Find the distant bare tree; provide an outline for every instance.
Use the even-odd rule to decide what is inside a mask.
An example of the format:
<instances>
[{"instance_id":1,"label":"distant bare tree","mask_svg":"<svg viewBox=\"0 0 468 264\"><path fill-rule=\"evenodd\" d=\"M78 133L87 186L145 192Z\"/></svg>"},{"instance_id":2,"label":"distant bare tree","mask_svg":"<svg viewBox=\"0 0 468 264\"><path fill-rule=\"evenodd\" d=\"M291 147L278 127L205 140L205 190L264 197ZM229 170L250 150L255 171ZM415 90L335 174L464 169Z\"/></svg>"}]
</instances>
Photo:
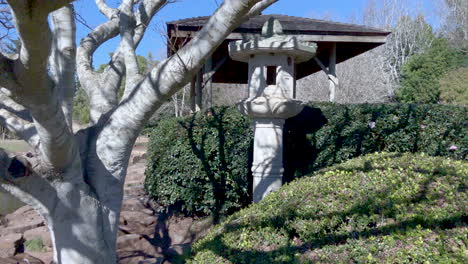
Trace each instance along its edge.
<instances>
[{"instance_id":1,"label":"distant bare tree","mask_svg":"<svg viewBox=\"0 0 468 264\"><path fill-rule=\"evenodd\" d=\"M443 36L448 38L451 43L457 48L461 50L466 53L468 52L468 1L464 0L436 0L439 12L441 19L442 28L441 32Z\"/></svg>"},{"instance_id":2,"label":"distant bare tree","mask_svg":"<svg viewBox=\"0 0 468 264\"><path fill-rule=\"evenodd\" d=\"M7 0L0 0L0 50L5 50L6 48L6 44L11 40L10 38L13 31L14 33L14 26L12 18L10 9L6 1Z\"/></svg>"},{"instance_id":3,"label":"distant bare tree","mask_svg":"<svg viewBox=\"0 0 468 264\"><path fill-rule=\"evenodd\" d=\"M420 53L430 47L433 39L432 29L426 22L420 10L416 1L404 0L369 0L362 14L354 16L355 20L350 22L387 30L392 32L388 39L386 44L359 56L337 65L337 75L340 81L340 87L337 93L336 102L343 103L382 102L391 100L400 81L400 69L412 55ZM300 81L298 85L299 89L298 94L303 99L322 101L328 100L328 83L326 75L322 73L317 73Z\"/></svg>"}]
</instances>

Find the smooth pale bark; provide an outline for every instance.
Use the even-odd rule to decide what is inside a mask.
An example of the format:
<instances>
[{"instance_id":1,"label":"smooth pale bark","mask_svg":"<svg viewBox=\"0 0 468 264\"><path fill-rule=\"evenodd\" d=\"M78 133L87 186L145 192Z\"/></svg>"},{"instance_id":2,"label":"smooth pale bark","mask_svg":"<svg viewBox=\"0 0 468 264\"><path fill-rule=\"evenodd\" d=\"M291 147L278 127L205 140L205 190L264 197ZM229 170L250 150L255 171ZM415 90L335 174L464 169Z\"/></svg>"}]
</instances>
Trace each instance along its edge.
<instances>
[{"instance_id":1,"label":"smooth pale bark","mask_svg":"<svg viewBox=\"0 0 468 264\"><path fill-rule=\"evenodd\" d=\"M55 84L55 89L59 91L59 99L61 102L62 110L65 116L66 122L70 130L72 130L73 99L75 94L75 79L76 65L75 61L76 53L76 43L75 39L76 31L76 27L73 19L74 15L73 7L71 5L63 7L51 14L51 27L53 34L52 50L49 58L50 64L51 77Z\"/></svg>"},{"instance_id":2,"label":"smooth pale bark","mask_svg":"<svg viewBox=\"0 0 468 264\"><path fill-rule=\"evenodd\" d=\"M172 1L164 0L147 0L141 1L135 13L127 12L127 15L134 16L135 23L133 27L122 26L121 19L122 15L118 15L126 6L124 1L117 9L109 8L103 0L97 2L101 12L105 13L109 17L110 21L102 24L84 38L78 48L77 62L78 68L78 74L82 87L87 93L90 99L91 119L94 124L98 122L102 115L112 110L118 103L117 93L123 76L126 71L124 61L128 54L128 39L122 38L119 47L102 73L95 72L92 67L92 55L98 47L105 42L121 33L119 29L133 31L133 45L136 49L141 41L152 18L161 8ZM128 87L125 92L127 95L133 87ZM134 82L132 86L136 85L134 78Z\"/></svg>"},{"instance_id":3,"label":"smooth pale bark","mask_svg":"<svg viewBox=\"0 0 468 264\"><path fill-rule=\"evenodd\" d=\"M110 9L103 1L97 0L98 8L110 19L86 36L81 42L76 53L76 67L81 84L90 97L93 122L91 126L73 135L70 121L72 110L71 98L74 87L73 65L75 50L75 29L72 6L63 7L71 1L47 1L39 5L27 0L10 0L10 4L22 46L20 53L15 57L0 55L0 67L6 71L0 74L0 83L5 100L0 101L0 123L20 135L37 149L38 164L24 163L26 173L20 177L13 177L6 169L12 164L13 156L0 150L0 189L11 193L24 202L34 207L47 221L52 237L54 248L54 262L67 264L116 263L115 243L123 194L123 185L132 147L140 131L151 115L177 91L193 78L203 65L205 60L239 24L249 17L256 14L277 0L227 0L221 5L198 35L175 55L159 64L145 76L139 76L134 53L153 15L170 1L154 0L138 1L138 6L134 12L134 0L126 0L116 9ZM99 46L120 33L121 41L107 69L102 73L96 73L92 67L92 56ZM121 101L117 101L117 92L125 72L126 76L125 93ZM15 110L26 110L29 118L23 119Z\"/></svg>"},{"instance_id":4,"label":"smooth pale bark","mask_svg":"<svg viewBox=\"0 0 468 264\"><path fill-rule=\"evenodd\" d=\"M8 130L13 132L25 141L35 148L39 145L39 137L30 116L29 111L22 106L17 103L8 96L4 91L0 90L0 125L7 128Z\"/></svg>"}]
</instances>

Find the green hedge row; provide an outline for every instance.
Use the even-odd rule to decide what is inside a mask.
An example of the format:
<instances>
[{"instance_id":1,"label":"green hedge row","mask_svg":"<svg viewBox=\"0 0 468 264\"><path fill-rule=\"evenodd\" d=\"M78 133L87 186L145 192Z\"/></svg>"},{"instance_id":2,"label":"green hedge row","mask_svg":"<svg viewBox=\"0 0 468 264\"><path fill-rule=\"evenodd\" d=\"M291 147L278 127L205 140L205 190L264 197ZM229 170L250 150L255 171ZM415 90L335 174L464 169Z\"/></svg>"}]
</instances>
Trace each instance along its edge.
<instances>
[{"instance_id":1,"label":"green hedge row","mask_svg":"<svg viewBox=\"0 0 468 264\"><path fill-rule=\"evenodd\" d=\"M229 216L227 220L212 229L208 235L194 244L192 256L185 262L193 264L216 263L222 264L317 263L467 263L466 248L468 244L467 200L468 162L439 157L430 157L426 154L396 153L373 153L315 172L312 176L299 179L283 187L260 202Z\"/></svg>"},{"instance_id":2,"label":"green hedge row","mask_svg":"<svg viewBox=\"0 0 468 264\"><path fill-rule=\"evenodd\" d=\"M439 105L409 105L405 104L343 105L322 103L309 105L297 116L287 120L285 126L284 150L285 182L317 170L365 154L379 151L394 152L423 152L433 156L444 156L456 159L466 159L468 151L468 131L467 108ZM173 206L187 214L227 214L244 206L250 201L252 142L253 136L250 119L241 115L233 107L213 108L208 114L198 114L187 118L162 120L151 130L151 139L148 152L149 161L145 186L150 195L165 207Z\"/></svg>"},{"instance_id":3,"label":"green hedge row","mask_svg":"<svg viewBox=\"0 0 468 264\"><path fill-rule=\"evenodd\" d=\"M147 129L150 133L150 141L148 151L148 166L146 172L145 188L160 204L166 207L173 206L185 213L192 214L210 214L214 215L227 214L238 209L248 203L250 199L248 195L248 184L250 172L249 164L253 135L248 118L240 114L232 108L215 108L205 115L198 114L185 118L174 118L162 120L154 127Z\"/></svg>"}]
</instances>

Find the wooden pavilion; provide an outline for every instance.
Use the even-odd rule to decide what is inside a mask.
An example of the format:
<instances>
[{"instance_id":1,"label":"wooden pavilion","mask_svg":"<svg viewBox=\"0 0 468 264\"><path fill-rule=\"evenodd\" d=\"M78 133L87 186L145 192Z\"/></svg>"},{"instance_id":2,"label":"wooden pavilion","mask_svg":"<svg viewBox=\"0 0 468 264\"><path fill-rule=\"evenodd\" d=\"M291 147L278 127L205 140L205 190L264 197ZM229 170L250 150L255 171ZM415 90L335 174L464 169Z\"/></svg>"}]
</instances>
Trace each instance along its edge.
<instances>
[{"instance_id":1,"label":"wooden pavilion","mask_svg":"<svg viewBox=\"0 0 468 264\"><path fill-rule=\"evenodd\" d=\"M317 54L313 59L296 65L296 80L322 70L328 75L330 82L330 100L333 101L334 92L338 83L336 75L336 64L344 61L384 44L390 32L384 31L374 28L358 25L306 18L281 15L259 15L245 22L232 32L206 62L204 67L192 82L191 89L191 111L202 109L202 92L206 93L205 107L211 107L211 97L212 83L247 83L248 71L247 63L238 62L230 59L228 49L229 41L251 39L260 36L262 27L267 20L272 17L280 21L285 34L293 36L300 40L313 42L317 43ZM189 41L206 23L209 17L197 17L167 22L168 42L167 56L170 56Z\"/></svg>"}]
</instances>

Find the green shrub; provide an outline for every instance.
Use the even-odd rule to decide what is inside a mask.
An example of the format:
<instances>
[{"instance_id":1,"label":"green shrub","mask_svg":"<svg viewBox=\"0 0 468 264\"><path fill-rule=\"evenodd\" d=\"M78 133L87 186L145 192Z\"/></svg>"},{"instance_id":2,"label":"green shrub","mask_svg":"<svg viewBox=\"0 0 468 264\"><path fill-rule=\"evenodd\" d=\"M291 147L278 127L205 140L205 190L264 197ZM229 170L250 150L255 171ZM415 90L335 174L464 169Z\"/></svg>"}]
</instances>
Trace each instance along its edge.
<instances>
[{"instance_id":1,"label":"green shrub","mask_svg":"<svg viewBox=\"0 0 468 264\"><path fill-rule=\"evenodd\" d=\"M237 210L246 204L250 199L248 195L248 182L249 168L248 163L251 144L253 136L249 126L248 118L240 115L234 108L215 108L207 115L199 114L183 119L177 118L162 120L152 130L148 151L148 166L146 172L145 188L158 202L165 206L175 206L185 213L192 214L197 213L218 215L227 213Z\"/></svg>"},{"instance_id":2,"label":"green shrub","mask_svg":"<svg viewBox=\"0 0 468 264\"><path fill-rule=\"evenodd\" d=\"M440 99L442 103L448 104L452 104L467 107L468 105L468 67L462 67L456 70L451 71L446 74L441 78L439 82L441 86L441 92Z\"/></svg>"},{"instance_id":3,"label":"green shrub","mask_svg":"<svg viewBox=\"0 0 468 264\"><path fill-rule=\"evenodd\" d=\"M187 263L331 263L467 263L466 249L468 242L467 211L467 202L468 162L439 157L430 157L424 154L377 153L353 159L344 163L316 172L310 177L304 177L284 186L278 191L269 195L262 201L232 215L225 221L212 229L207 236L194 244L192 257Z\"/></svg>"},{"instance_id":4,"label":"green shrub","mask_svg":"<svg viewBox=\"0 0 468 264\"><path fill-rule=\"evenodd\" d=\"M422 104L438 103L440 94L441 93L439 79L445 74L462 63L462 55L455 49L450 46L446 39L440 38L435 40L430 48L422 54L418 54L411 57L401 70L401 86L396 92L396 100L403 103L424 103Z\"/></svg>"},{"instance_id":5,"label":"green shrub","mask_svg":"<svg viewBox=\"0 0 468 264\"><path fill-rule=\"evenodd\" d=\"M74 120L78 122L80 124L87 124L90 122L91 116L90 118L89 98L84 90L80 87L78 87L78 88L75 95L73 103L74 103L73 110L73 116Z\"/></svg>"},{"instance_id":6,"label":"green shrub","mask_svg":"<svg viewBox=\"0 0 468 264\"><path fill-rule=\"evenodd\" d=\"M465 159L468 151L467 108L439 105L415 105L397 104L383 105L340 105L323 103L312 104L296 117L286 120L284 146L284 180L287 182L325 167L333 165L361 155L379 151L396 152L424 152L432 156L445 156L457 159ZM146 190L163 206L176 206L186 213L218 214L230 212L242 207L249 201L251 154L253 133L249 127L250 119L241 115L233 108L215 108L211 116L199 115L182 119L169 119L161 121L152 130L148 154L149 160L146 175Z\"/></svg>"}]
</instances>

